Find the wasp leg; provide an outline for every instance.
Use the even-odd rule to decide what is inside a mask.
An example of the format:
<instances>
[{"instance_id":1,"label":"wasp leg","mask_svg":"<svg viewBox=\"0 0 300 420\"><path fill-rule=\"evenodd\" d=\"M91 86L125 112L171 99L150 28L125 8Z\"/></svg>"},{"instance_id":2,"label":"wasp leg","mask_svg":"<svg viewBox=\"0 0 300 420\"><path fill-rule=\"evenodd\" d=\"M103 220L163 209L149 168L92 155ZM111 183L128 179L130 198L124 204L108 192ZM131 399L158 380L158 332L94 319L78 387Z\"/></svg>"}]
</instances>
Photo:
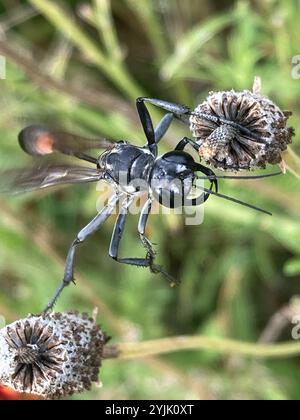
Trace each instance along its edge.
<instances>
[{"instance_id":1,"label":"wasp leg","mask_svg":"<svg viewBox=\"0 0 300 420\"><path fill-rule=\"evenodd\" d=\"M128 209L132 202L134 197L130 196L132 197L127 197L122 205L119 215L116 221L114 231L113 233L109 251L109 255L115 260L120 263L142 267L149 267L150 271L156 274L160 273L164 275L172 285L176 285L178 283L171 275L164 271L162 267L154 264L155 252L149 240L142 235L145 238L142 241L148 252L146 258L118 258L119 247L122 235L125 227L126 217L128 213ZM145 225L151 208L151 204L144 207L143 211L149 208L148 213L147 212L142 213L140 220L143 219L139 226L139 230L144 233L145 229Z\"/></svg>"},{"instance_id":2,"label":"wasp leg","mask_svg":"<svg viewBox=\"0 0 300 420\"><path fill-rule=\"evenodd\" d=\"M152 121L150 114L143 101L138 98L136 102L137 109L142 126L147 140L147 145L150 151L156 156L157 156L157 145L155 141L155 133Z\"/></svg>"},{"instance_id":3,"label":"wasp leg","mask_svg":"<svg viewBox=\"0 0 300 420\"><path fill-rule=\"evenodd\" d=\"M79 245L80 245L90 236L97 231L100 227L108 218L113 212L120 198L119 194L115 193L110 199L108 203L94 219L84 228L79 232L76 239L73 243L69 251L66 261L64 277L61 285L56 291L54 295L48 304L44 312L45 313L49 312L54 306L64 289L69 286L71 282L74 282L74 269L76 252Z\"/></svg>"},{"instance_id":4,"label":"wasp leg","mask_svg":"<svg viewBox=\"0 0 300 420\"><path fill-rule=\"evenodd\" d=\"M174 117L174 113L172 111L164 116L154 131L152 120L149 112L145 104L145 98L137 98L136 104L141 123L143 127L147 140L147 145L151 151L156 157L157 153L157 145L163 137L169 128Z\"/></svg>"},{"instance_id":5,"label":"wasp leg","mask_svg":"<svg viewBox=\"0 0 300 420\"><path fill-rule=\"evenodd\" d=\"M205 113L193 111L187 106L166 101L158 99L150 98L138 98L138 102L146 102L165 110L166 111L173 114L176 118L182 121L189 126L189 119L192 114L198 117L206 120L211 121L219 125L224 124L229 125L237 129L251 140L255 142L265 144L267 143L267 139L261 138L258 134L254 133L250 130L240 124L223 117L213 115Z\"/></svg>"},{"instance_id":6,"label":"wasp leg","mask_svg":"<svg viewBox=\"0 0 300 420\"><path fill-rule=\"evenodd\" d=\"M156 256L156 252L153 247L153 245L149 239L145 235L146 225L151 211L152 203L152 198L150 197L145 204L141 212L139 221L138 226L138 230L142 244L143 244L147 251L147 257L150 261L150 267L151 272L156 273L160 273L164 275L168 280L172 286L178 285L180 282L175 279L160 266L155 265L154 262Z\"/></svg>"},{"instance_id":7,"label":"wasp leg","mask_svg":"<svg viewBox=\"0 0 300 420\"><path fill-rule=\"evenodd\" d=\"M178 104L158 99L144 97L142 98L138 98L138 100L136 101L142 102L146 102L163 109L168 112L178 116L183 115L188 115L191 111L189 107L181 104Z\"/></svg>"},{"instance_id":8,"label":"wasp leg","mask_svg":"<svg viewBox=\"0 0 300 420\"><path fill-rule=\"evenodd\" d=\"M147 256L153 261L154 261L156 255L156 251L155 251L151 242L145 235L146 226L151 210L152 204L152 200L150 197L145 204L141 212L138 225L138 230L140 237L141 241L147 252Z\"/></svg>"},{"instance_id":9,"label":"wasp leg","mask_svg":"<svg viewBox=\"0 0 300 420\"><path fill-rule=\"evenodd\" d=\"M215 187L215 191L218 192L218 181L217 181L215 173L209 168L204 166L199 163L195 163L195 168L196 170L201 172L207 176L208 180L212 181L211 182L211 186L210 189L211 191L213 186ZM175 149L175 150L179 151L183 151L184 149L187 145L191 145L197 152L199 147L199 146L196 142L191 139L184 137L177 145ZM208 193L201 196L196 199L190 199L192 200L188 200L187 206L193 205L198 205L203 203L209 198L209 194ZM200 203L198 204L195 203Z\"/></svg>"},{"instance_id":10,"label":"wasp leg","mask_svg":"<svg viewBox=\"0 0 300 420\"><path fill-rule=\"evenodd\" d=\"M120 263L139 266L144 267L150 267L150 260L146 258L119 258L118 255L119 247L123 232L125 227L126 219L128 213L128 209L132 203L134 198L133 196L127 196L123 203L116 221L112 237L109 251L109 255L115 260Z\"/></svg>"},{"instance_id":11,"label":"wasp leg","mask_svg":"<svg viewBox=\"0 0 300 420\"><path fill-rule=\"evenodd\" d=\"M174 115L171 113L167 113L162 119L157 126L155 130L155 138L156 144L158 144L165 134L169 128L174 118Z\"/></svg>"},{"instance_id":12,"label":"wasp leg","mask_svg":"<svg viewBox=\"0 0 300 420\"><path fill-rule=\"evenodd\" d=\"M198 152L199 148L199 145L193 140L187 137L184 137L177 145L175 148L175 150L179 151L183 151L187 145L191 145L192 146L194 150Z\"/></svg>"}]
</instances>

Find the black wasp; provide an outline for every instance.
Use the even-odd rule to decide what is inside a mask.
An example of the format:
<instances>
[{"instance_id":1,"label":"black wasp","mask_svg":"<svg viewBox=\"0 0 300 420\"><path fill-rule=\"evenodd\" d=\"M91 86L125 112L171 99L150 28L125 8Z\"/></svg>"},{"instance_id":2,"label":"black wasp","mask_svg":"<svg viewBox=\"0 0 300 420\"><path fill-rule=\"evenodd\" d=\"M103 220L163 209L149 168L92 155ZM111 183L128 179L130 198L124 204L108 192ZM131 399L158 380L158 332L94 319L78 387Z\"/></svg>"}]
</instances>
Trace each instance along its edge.
<instances>
[{"instance_id":1,"label":"black wasp","mask_svg":"<svg viewBox=\"0 0 300 420\"><path fill-rule=\"evenodd\" d=\"M231 176L218 176L210 169L194 161L191 155L183 150L188 144L197 151L199 146L192 140L184 137L173 150L158 157L158 144L168 129L173 119L173 113L167 113L154 130L150 115L145 105L146 98L138 98L137 109L148 142L142 148L126 141L94 140L63 132L55 132L41 126L30 126L22 130L19 136L20 145L25 152L33 156L49 155L55 152L73 156L89 163L93 166L71 165L57 165L46 161L35 167L11 171L5 175L9 180L9 189L16 192L26 191L58 185L94 182L104 180L113 185L115 190L108 202L91 222L79 232L68 253L63 281L44 311L51 310L64 288L74 281L74 261L78 246L99 229L120 203L120 209L110 243L109 254L116 262L149 268L152 273L162 273L173 285L178 282L161 267L155 264L155 251L150 241L145 235L146 225L153 201L157 200L161 205L173 208L180 206L196 206L202 204L212 195L217 196L268 214L270 213L251 205L225 195L218 193L218 178L236 178L243 179L268 177L276 174L249 177ZM141 212L137 229L142 244L146 250L146 258L121 258L118 254L120 242L124 229L128 209L137 195L146 192L149 196ZM197 179L208 180L209 188L201 187L196 196L191 195ZM89 155L86 151L99 148L106 149L97 159ZM142 180L142 183L135 184L135 180Z\"/></svg>"}]
</instances>

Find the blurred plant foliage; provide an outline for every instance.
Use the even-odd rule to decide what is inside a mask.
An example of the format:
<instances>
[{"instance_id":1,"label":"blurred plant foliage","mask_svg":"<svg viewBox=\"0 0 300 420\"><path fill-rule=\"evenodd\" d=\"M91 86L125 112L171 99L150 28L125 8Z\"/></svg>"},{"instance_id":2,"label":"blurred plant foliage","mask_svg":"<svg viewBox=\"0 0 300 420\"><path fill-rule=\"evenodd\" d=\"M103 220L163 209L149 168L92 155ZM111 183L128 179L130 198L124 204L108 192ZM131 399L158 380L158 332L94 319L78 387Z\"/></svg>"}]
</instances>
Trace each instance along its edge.
<instances>
[{"instance_id":1,"label":"blurred plant foliage","mask_svg":"<svg viewBox=\"0 0 300 420\"><path fill-rule=\"evenodd\" d=\"M24 124L47 120L65 128L118 139L123 137L141 145L144 139L134 108L134 98L145 95L182 102L192 106L202 101L210 90L251 88L254 76L261 75L263 91L283 108L293 111L292 124L299 133L300 97L300 80L292 78L292 57L300 54L300 2L277 0L211 2L207 0L92 0L88 1L2 0L0 4L0 53L7 59L7 77L0 81L1 168L21 166L29 162L17 145L17 133ZM77 287L71 287L59 302L58 309L75 308L86 310L98 305L103 325L116 340L151 339L178 334L194 333L252 341L258 340L270 318L299 293L300 267L300 232L299 137L298 133L286 158L290 172L280 178L253 182L226 181L221 184L221 191L272 210L275 216L270 218L212 197L205 208L204 225L186 227L181 216L152 216L147 232L157 244L160 262L183 281L180 288L171 291L163 280L145 270L120 266L109 259L107 252L113 219L79 251L77 266ZM91 185L33 193L13 198L1 197L0 212L0 313L9 321L26 313L39 311L61 278L66 250L79 229L94 215L97 193ZM82 398L212 398L281 399L300 398L299 360L250 361L243 358L223 357L207 352L186 352L162 358L153 358L143 362L107 363L103 371L104 388L87 394ZM122 243L122 253L132 255L143 255L136 230L137 219L131 216ZM183 126L175 125L161 145L162 151L171 148L185 132ZM291 327L289 323L279 338L291 339ZM152 109L155 119L161 115L158 110Z\"/></svg>"}]
</instances>

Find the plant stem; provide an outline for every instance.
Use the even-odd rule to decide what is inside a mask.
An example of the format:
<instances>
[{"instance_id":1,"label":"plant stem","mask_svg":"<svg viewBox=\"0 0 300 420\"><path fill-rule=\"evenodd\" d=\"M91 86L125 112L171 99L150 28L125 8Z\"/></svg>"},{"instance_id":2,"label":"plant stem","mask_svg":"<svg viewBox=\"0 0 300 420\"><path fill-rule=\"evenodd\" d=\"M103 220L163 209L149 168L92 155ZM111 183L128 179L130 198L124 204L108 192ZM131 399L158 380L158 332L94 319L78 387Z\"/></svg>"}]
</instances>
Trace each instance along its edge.
<instances>
[{"instance_id":1,"label":"plant stem","mask_svg":"<svg viewBox=\"0 0 300 420\"><path fill-rule=\"evenodd\" d=\"M168 60L171 53L171 44L167 38L167 34L163 25L159 18L159 15L154 8L159 5L154 2L150 2L146 0L126 0L128 5L136 14L144 25L145 31L147 34L155 55L159 67L163 65ZM184 80L180 78L173 84L172 89L174 95L178 101L189 104L193 101L191 96Z\"/></svg>"},{"instance_id":2,"label":"plant stem","mask_svg":"<svg viewBox=\"0 0 300 420\"><path fill-rule=\"evenodd\" d=\"M134 11L144 25L145 31L147 32L149 40L154 50L159 62L162 63L167 59L168 55L168 43L166 39L163 28L160 23L154 10L154 6L153 2L149 2L146 0L126 0L126 2L130 8Z\"/></svg>"},{"instance_id":3,"label":"plant stem","mask_svg":"<svg viewBox=\"0 0 300 420\"><path fill-rule=\"evenodd\" d=\"M94 15L94 22L104 43L108 56L110 56L113 61L117 62L121 62L123 57L122 51L120 46L115 28L113 21L111 9L111 0L93 0L94 8L93 7Z\"/></svg>"},{"instance_id":4,"label":"plant stem","mask_svg":"<svg viewBox=\"0 0 300 420\"><path fill-rule=\"evenodd\" d=\"M84 32L80 28L65 11L54 2L47 0L29 0L31 4L39 10L52 24L87 56L91 62L98 66L105 76L113 82L129 99L134 100L139 96L145 95L144 93L138 85L131 77L123 65L121 65L105 55L95 42Z\"/></svg>"},{"instance_id":5,"label":"plant stem","mask_svg":"<svg viewBox=\"0 0 300 420\"><path fill-rule=\"evenodd\" d=\"M71 81L61 81L54 78L39 67L33 59L26 56L22 53L22 50L17 48L11 40L9 42L0 40L0 53L1 53L12 62L16 64L26 75L34 83L46 90L56 91L89 106L103 110L112 109L121 109L124 116L131 122L135 124L136 122L135 113L124 99L123 100L118 96L106 91L102 90L101 95L90 88L80 86ZM40 57L40 61L43 61L44 56Z\"/></svg>"},{"instance_id":6,"label":"plant stem","mask_svg":"<svg viewBox=\"0 0 300 420\"><path fill-rule=\"evenodd\" d=\"M300 157L295 153L291 147L288 147L287 150L287 152L298 165L300 165Z\"/></svg>"},{"instance_id":7,"label":"plant stem","mask_svg":"<svg viewBox=\"0 0 300 420\"><path fill-rule=\"evenodd\" d=\"M286 159L284 159L284 162L287 170L293 174L297 179L300 179L300 157L293 151L291 147L288 147L286 154Z\"/></svg>"},{"instance_id":8,"label":"plant stem","mask_svg":"<svg viewBox=\"0 0 300 420\"><path fill-rule=\"evenodd\" d=\"M180 351L191 350L204 350L219 353L225 355L237 355L254 357L259 358L274 358L295 357L300 355L300 343L295 342L271 345L267 345L242 342L228 339L198 336L179 336L177 337L166 338L136 343L123 343L116 346L107 346L105 352L105 358L116 358L122 360L130 360Z\"/></svg>"}]
</instances>

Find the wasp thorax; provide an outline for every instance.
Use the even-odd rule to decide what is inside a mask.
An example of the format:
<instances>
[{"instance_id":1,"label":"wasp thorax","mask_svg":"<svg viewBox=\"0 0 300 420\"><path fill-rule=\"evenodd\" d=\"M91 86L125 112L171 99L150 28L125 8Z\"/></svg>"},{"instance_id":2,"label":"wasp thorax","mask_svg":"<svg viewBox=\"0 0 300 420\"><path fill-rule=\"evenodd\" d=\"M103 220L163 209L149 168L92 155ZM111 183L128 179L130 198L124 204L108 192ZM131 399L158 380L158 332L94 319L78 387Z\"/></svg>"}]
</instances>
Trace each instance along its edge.
<instances>
[{"instance_id":1,"label":"wasp thorax","mask_svg":"<svg viewBox=\"0 0 300 420\"><path fill-rule=\"evenodd\" d=\"M92 382L98 382L98 376L101 363L103 347L105 343L105 336L95 322L85 314L69 313L57 313L38 317L32 316L14 323L0 330L0 384L12 388L18 392L30 393L47 398L57 398L90 389Z\"/></svg>"},{"instance_id":2,"label":"wasp thorax","mask_svg":"<svg viewBox=\"0 0 300 420\"><path fill-rule=\"evenodd\" d=\"M199 154L202 159L217 168L225 170L246 170L265 167L267 163L276 164L282 162L282 153L290 142L295 131L287 126L287 121L291 113L282 111L269 98L262 96L255 88L254 92L246 90L242 92L228 91L211 93L207 99L196 108L190 119L190 128L199 145ZM208 120L197 114L207 114L212 117L219 117L221 121L216 119ZM242 130L229 123L235 123L247 130Z\"/></svg>"}]
</instances>

